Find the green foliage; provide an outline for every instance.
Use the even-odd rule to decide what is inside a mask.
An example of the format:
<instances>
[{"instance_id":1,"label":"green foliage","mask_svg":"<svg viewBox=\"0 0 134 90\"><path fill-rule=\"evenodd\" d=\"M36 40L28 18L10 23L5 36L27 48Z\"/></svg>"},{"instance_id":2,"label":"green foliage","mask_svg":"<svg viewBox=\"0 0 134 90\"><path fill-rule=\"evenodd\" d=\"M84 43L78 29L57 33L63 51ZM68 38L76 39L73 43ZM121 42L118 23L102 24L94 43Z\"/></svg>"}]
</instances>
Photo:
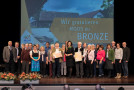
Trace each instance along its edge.
<instances>
[{"instance_id":1,"label":"green foliage","mask_svg":"<svg viewBox=\"0 0 134 90\"><path fill-rule=\"evenodd\" d=\"M114 7L113 3L114 5L114 0L103 0L103 4L101 6L102 10L103 8L102 12L105 18L113 18L114 12Z\"/></svg>"}]
</instances>

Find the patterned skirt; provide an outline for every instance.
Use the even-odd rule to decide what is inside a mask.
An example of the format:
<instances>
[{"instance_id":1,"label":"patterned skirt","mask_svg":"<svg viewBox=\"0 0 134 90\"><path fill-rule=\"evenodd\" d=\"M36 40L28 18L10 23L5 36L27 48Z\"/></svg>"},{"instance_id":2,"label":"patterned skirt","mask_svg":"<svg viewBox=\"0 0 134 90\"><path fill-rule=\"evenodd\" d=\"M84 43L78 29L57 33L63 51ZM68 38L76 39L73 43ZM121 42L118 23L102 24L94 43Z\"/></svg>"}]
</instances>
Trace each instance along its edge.
<instances>
[{"instance_id":1,"label":"patterned skirt","mask_svg":"<svg viewBox=\"0 0 134 90\"><path fill-rule=\"evenodd\" d=\"M37 61L32 60L31 65L31 71L34 72L39 72L40 70L40 61L39 60ZM34 59L38 59L38 57L33 57Z\"/></svg>"}]
</instances>

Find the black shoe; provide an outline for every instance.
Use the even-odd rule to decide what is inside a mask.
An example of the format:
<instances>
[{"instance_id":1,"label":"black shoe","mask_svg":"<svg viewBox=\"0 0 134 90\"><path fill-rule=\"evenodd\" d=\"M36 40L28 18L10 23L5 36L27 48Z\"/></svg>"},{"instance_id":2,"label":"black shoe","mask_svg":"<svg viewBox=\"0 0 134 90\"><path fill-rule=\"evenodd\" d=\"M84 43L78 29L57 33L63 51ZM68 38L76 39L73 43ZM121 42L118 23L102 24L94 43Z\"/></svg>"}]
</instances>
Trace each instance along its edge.
<instances>
[{"instance_id":1,"label":"black shoe","mask_svg":"<svg viewBox=\"0 0 134 90\"><path fill-rule=\"evenodd\" d=\"M89 78L89 76L86 76L86 78Z\"/></svg>"},{"instance_id":2,"label":"black shoe","mask_svg":"<svg viewBox=\"0 0 134 90\"><path fill-rule=\"evenodd\" d=\"M70 76L69 74L69 78L72 78L71 74Z\"/></svg>"},{"instance_id":3,"label":"black shoe","mask_svg":"<svg viewBox=\"0 0 134 90\"><path fill-rule=\"evenodd\" d=\"M46 75L43 76L44 78L49 76Z\"/></svg>"},{"instance_id":4,"label":"black shoe","mask_svg":"<svg viewBox=\"0 0 134 90\"><path fill-rule=\"evenodd\" d=\"M100 78L102 78L102 75L97 76Z\"/></svg>"},{"instance_id":5,"label":"black shoe","mask_svg":"<svg viewBox=\"0 0 134 90\"><path fill-rule=\"evenodd\" d=\"M91 78L94 76L90 75L90 79Z\"/></svg>"},{"instance_id":6,"label":"black shoe","mask_svg":"<svg viewBox=\"0 0 134 90\"><path fill-rule=\"evenodd\" d=\"M55 78L55 76L52 76L52 78Z\"/></svg>"},{"instance_id":7,"label":"black shoe","mask_svg":"<svg viewBox=\"0 0 134 90\"><path fill-rule=\"evenodd\" d=\"M96 75L94 75L94 78L96 78Z\"/></svg>"},{"instance_id":8,"label":"black shoe","mask_svg":"<svg viewBox=\"0 0 134 90\"><path fill-rule=\"evenodd\" d=\"M108 78L111 78L111 75L109 73Z\"/></svg>"},{"instance_id":9,"label":"black shoe","mask_svg":"<svg viewBox=\"0 0 134 90\"><path fill-rule=\"evenodd\" d=\"M59 74L58 76L57 74L57 78L60 78Z\"/></svg>"},{"instance_id":10,"label":"black shoe","mask_svg":"<svg viewBox=\"0 0 134 90\"><path fill-rule=\"evenodd\" d=\"M110 76L108 76L108 78L113 78Z\"/></svg>"},{"instance_id":11,"label":"black shoe","mask_svg":"<svg viewBox=\"0 0 134 90\"><path fill-rule=\"evenodd\" d=\"M80 76L76 76L76 78L80 78Z\"/></svg>"}]
</instances>

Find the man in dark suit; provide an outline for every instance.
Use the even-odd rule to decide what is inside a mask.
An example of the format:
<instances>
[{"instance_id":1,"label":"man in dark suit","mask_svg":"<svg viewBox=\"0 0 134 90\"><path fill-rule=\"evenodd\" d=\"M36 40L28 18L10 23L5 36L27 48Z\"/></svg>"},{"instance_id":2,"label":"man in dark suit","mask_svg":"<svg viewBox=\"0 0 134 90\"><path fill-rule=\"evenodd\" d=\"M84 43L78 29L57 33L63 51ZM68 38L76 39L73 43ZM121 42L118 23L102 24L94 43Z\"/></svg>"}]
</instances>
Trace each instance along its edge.
<instances>
[{"instance_id":1,"label":"man in dark suit","mask_svg":"<svg viewBox=\"0 0 134 90\"><path fill-rule=\"evenodd\" d=\"M5 71L8 72L14 73L15 71L15 63L17 63L17 51L12 45L12 41L8 41L8 46L5 46L3 50L3 59L5 63Z\"/></svg>"},{"instance_id":2,"label":"man in dark suit","mask_svg":"<svg viewBox=\"0 0 134 90\"><path fill-rule=\"evenodd\" d=\"M15 66L16 66L16 70L17 74L20 74L21 72L21 60L20 56L21 58L21 53L22 49L20 48L19 47L19 42L15 42L15 47L17 51L17 61L18 61Z\"/></svg>"},{"instance_id":3,"label":"man in dark suit","mask_svg":"<svg viewBox=\"0 0 134 90\"><path fill-rule=\"evenodd\" d=\"M123 76L126 80L128 77L128 63L130 56L130 49L125 45L127 45L126 42L124 42L122 43L123 49L123 55L122 64L123 74L124 74Z\"/></svg>"},{"instance_id":4,"label":"man in dark suit","mask_svg":"<svg viewBox=\"0 0 134 90\"><path fill-rule=\"evenodd\" d=\"M83 78L83 73L84 75L83 70L83 61L81 60L82 61L77 61L75 57L76 70L76 77L79 78L79 77ZM82 53L80 54L83 55L83 48L81 47L82 43L80 42L78 42L78 46L79 47L75 48L75 53L78 52ZM80 71L79 69L80 67ZM83 57L83 56L82 55L82 57Z\"/></svg>"}]
</instances>

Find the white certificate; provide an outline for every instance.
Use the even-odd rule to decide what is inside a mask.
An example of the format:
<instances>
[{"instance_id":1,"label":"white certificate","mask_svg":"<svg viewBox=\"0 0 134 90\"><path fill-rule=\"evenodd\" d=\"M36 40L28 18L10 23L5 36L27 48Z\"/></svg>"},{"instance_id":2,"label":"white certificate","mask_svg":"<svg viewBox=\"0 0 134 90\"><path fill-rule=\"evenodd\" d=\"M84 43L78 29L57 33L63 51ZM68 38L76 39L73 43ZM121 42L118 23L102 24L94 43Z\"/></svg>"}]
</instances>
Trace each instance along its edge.
<instances>
[{"instance_id":1,"label":"white certificate","mask_svg":"<svg viewBox=\"0 0 134 90\"><path fill-rule=\"evenodd\" d=\"M82 61L82 56L81 52L75 52L74 58L75 56L75 62Z\"/></svg>"},{"instance_id":2,"label":"white certificate","mask_svg":"<svg viewBox=\"0 0 134 90\"><path fill-rule=\"evenodd\" d=\"M63 56L62 55L60 51L59 53L53 53L53 55L55 58L59 58Z\"/></svg>"}]
</instances>

